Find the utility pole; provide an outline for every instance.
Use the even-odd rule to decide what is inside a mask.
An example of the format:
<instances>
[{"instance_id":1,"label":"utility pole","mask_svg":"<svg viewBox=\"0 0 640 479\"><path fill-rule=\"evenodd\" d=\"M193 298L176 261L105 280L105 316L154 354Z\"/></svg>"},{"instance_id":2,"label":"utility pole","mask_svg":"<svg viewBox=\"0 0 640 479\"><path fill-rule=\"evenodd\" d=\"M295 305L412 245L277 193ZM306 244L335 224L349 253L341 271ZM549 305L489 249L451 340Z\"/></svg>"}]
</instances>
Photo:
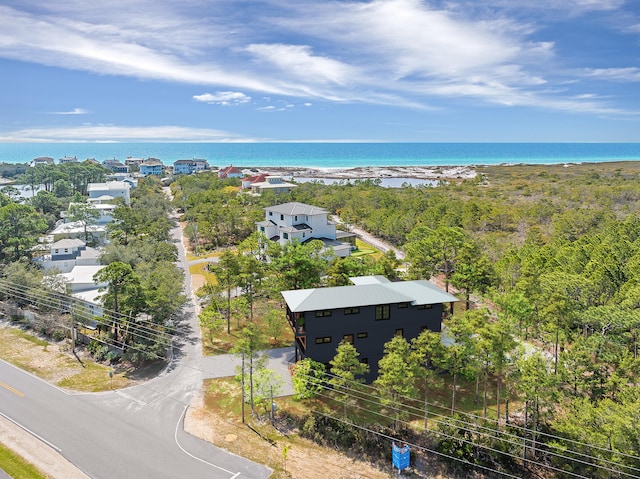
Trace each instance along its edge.
<instances>
[{"instance_id":1,"label":"utility pole","mask_svg":"<svg viewBox=\"0 0 640 479\"><path fill-rule=\"evenodd\" d=\"M241 401L242 419L242 423L245 423L245 402L244 391L245 387L244 380L244 368L245 364L244 357L244 350L242 353L241 381Z\"/></svg>"}]
</instances>

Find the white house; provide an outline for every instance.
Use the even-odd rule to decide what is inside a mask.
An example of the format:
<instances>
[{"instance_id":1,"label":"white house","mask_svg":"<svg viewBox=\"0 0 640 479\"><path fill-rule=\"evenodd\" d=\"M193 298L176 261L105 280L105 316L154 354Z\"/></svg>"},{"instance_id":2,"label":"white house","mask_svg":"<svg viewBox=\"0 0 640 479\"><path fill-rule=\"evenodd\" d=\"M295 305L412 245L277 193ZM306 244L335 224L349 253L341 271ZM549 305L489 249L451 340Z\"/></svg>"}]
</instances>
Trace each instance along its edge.
<instances>
[{"instance_id":1,"label":"white house","mask_svg":"<svg viewBox=\"0 0 640 479\"><path fill-rule=\"evenodd\" d=\"M289 193L292 189L297 187L297 185L283 181L282 177L274 175L268 175L261 181L251 182L250 186L252 193L256 194L260 194L266 191L272 191L276 193Z\"/></svg>"},{"instance_id":2,"label":"white house","mask_svg":"<svg viewBox=\"0 0 640 479\"><path fill-rule=\"evenodd\" d=\"M328 219L328 213L326 209L296 202L292 202L265 208L267 219L256 223L258 231L262 232L269 239L283 245L291 241L297 240L302 243L314 239L322 240L327 247L332 247L336 256L342 257L349 256L352 246L349 241L349 237L356 238L353 234L341 232L340 237L343 241L337 239L336 223Z\"/></svg>"},{"instance_id":3,"label":"white house","mask_svg":"<svg viewBox=\"0 0 640 479\"><path fill-rule=\"evenodd\" d=\"M123 181L111 181L113 182L99 183L88 183L87 190L89 196L89 200L99 198L105 196L110 196L112 199L118 197L124 198L126 204L130 205L130 192L131 186L129 182Z\"/></svg>"},{"instance_id":4,"label":"white house","mask_svg":"<svg viewBox=\"0 0 640 479\"><path fill-rule=\"evenodd\" d=\"M83 240L76 238L67 238L55 242L50 247L50 254L46 255L41 258L43 269L55 269L62 273L68 273L76 266L94 266L99 264L99 260L100 252L94 248L88 247Z\"/></svg>"},{"instance_id":5,"label":"white house","mask_svg":"<svg viewBox=\"0 0 640 479\"><path fill-rule=\"evenodd\" d=\"M243 172L239 169L231 165L227 167L219 170L218 173L218 177L222 179L229 178L242 178L243 176Z\"/></svg>"},{"instance_id":6,"label":"white house","mask_svg":"<svg viewBox=\"0 0 640 479\"><path fill-rule=\"evenodd\" d=\"M85 232L85 226L82 221L77 221L68 223L62 222L58 223L53 230L49 233L55 242L63 239L71 239L75 238L80 239L84 238ZM106 238L106 225L94 224L92 225L87 225L87 233L98 243L103 243Z\"/></svg>"},{"instance_id":7,"label":"white house","mask_svg":"<svg viewBox=\"0 0 640 479\"><path fill-rule=\"evenodd\" d=\"M141 175L146 176L154 175L158 176L162 176L163 167L163 163L158 159L153 158L149 158L139 165L139 170Z\"/></svg>"},{"instance_id":8,"label":"white house","mask_svg":"<svg viewBox=\"0 0 640 479\"><path fill-rule=\"evenodd\" d=\"M54 159L50 157L39 157L34 159L30 162L30 166L33 167L44 165L53 165L54 163Z\"/></svg>"}]
</instances>

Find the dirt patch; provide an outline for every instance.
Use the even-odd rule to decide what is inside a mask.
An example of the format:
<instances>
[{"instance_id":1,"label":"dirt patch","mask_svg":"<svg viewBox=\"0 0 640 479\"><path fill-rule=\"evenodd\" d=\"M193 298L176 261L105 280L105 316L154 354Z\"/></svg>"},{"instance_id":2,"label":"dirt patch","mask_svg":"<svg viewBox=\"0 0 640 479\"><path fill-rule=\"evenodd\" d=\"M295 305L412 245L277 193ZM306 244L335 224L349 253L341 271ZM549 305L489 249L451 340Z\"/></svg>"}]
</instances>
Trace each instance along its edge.
<instances>
[{"instance_id":1,"label":"dirt patch","mask_svg":"<svg viewBox=\"0 0 640 479\"><path fill-rule=\"evenodd\" d=\"M398 475L390 467L388 471L383 471L368 463L351 459L338 452L323 448L308 440L298 437L269 434L269 438L263 439L255 432L236 418L226 418L208 411L205 407L204 399L202 394L192 402L183 422L186 431L233 453L271 467L274 471L272 479L290 478L319 479L386 479ZM285 446L289 446L285 462L284 451Z\"/></svg>"}]
</instances>

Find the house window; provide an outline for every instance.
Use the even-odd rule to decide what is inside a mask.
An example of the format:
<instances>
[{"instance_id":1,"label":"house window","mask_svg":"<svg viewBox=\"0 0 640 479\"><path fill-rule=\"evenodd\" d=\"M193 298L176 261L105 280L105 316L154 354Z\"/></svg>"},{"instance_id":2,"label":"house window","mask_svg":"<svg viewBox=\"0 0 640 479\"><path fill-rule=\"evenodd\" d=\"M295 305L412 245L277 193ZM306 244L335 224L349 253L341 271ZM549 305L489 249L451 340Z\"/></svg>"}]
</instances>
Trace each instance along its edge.
<instances>
[{"instance_id":1,"label":"house window","mask_svg":"<svg viewBox=\"0 0 640 479\"><path fill-rule=\"evenodd\" d=\"M399 309L406 308L408 307L408 303L404 302L405 303L399 303L398 306Z\"/></svg>"},{"instance_id":2,"label":"house window","mask_svg":"<svg viewBox=\"0 0 640 479\"><path fill-rule=\"evenodd\" d=\"M298 215L294 216L294 220L297 221L298 221L298 216L296 216Z\"/></svg>"},{"instance_id":3,"label":"house window","mask_svg":"<svg viewBox=\"0 0 640 479\"><path fill-rule=\"evenodd\" d=\"M281 221L284 220L284 215L282 214L281 213L280 218Z\"/></svg>"},{"instance_id":4,"label":"house window","mask_svg":"<svg viewBox=\"0 0 640 479\"><path fill-rule=\"evenodd\" d=\"M331 337L329 336L327 337L316 337L315 339L315 343L318 344L326 344L331 343Z\"/></svg>"},{"instance_id":5,"label":"house window","mask_svg":"<svg viewBox=\"0 0 640 479\"><path fill-rule=\"evenodd\" d=\"M261 226L260 229L261 232L264 232L265 230L265 228Z\"/></svg>"},{"instance_id":6,"label":"house window","mask_svg":"<svg viewBox=\"0 0 640 479\"><path fill-rule=\"evenodd\" d=\"M375 320L386 320L390 319L390 309L389 305L381 305L375 307Z\"/></svg>"},{"instance_id":7,"label":"house window","mask_svg":"<svg viewBox=\"0 0 640 479\"><path fill-rule=\"evenodd\" d=\"M67 249L69 248L65 248L64 251L66 253L68 253L69 250Z\"/></svg>"},{"instance_id":8,"label":"house window","mask_svg":"<svg viewBox=\"0 0 640 479\"><path fill-rule=\"evenodd\" d=\"M328 317L332 314L330 310L325 310L323 311L316 311L315 314L316 317Z\"/></svg>"},{"instance_id":9,"label":"house window","mask_svg":"<svg viewBox=\"0 0 640 479\"><path fill-rule=\"evenodd\" d=\"M357 338L362 339L369 337L367 332L361 332L357 334Z\"/></svg>"},{"instance_id":10,"label":"house window","mask_svg":"<svg viewBox=\"0 0 640 479\"><path fill-rule=\"evenodd\" d=\"M354 342L354 335L352 334L347 334L343 336L343 342L351 344L355 343Z\"/></svg>"},{"instance_id":11,"label":"house window","mask_svg":"<svg viewBox=\"0 0 640 479\"><path fill-rule=\"evenodd\" d=\"M432 305L430 304L422 304L424 305L419 305L418 304L417 309L422 310L427 309L431 309L432 307Z\"/></svg>"},{"instance_id":12,"label":"house window","mask_svg":"<svg viewBox=\"0 0 640 479\"><path fill-rule=\"evenodd\" d=\"M283 237L284 239L288 239L289 237L288 233L283 233Z\"/></svg>"},{"instance_id":13,"label":"house window","mask_svg":"<svg viewBox=\"0 0 640 479\"><path fill-rule=\"evenodd\" d=\"M270 216L274 215L273 214L270 210L269 215Z\"/></svg>"},{"instance_id":14,"label":"house window","mask_svg":"<svg viewBox=\"0 0 640 479\"><path fill-rule=\"evenodd\" d=\"M403 330L402 328L398 328L397 330L396 328L395 334L396 336L403 337Z\"/></svg>"},{"instance_id":15,"label":"house window","mask_svg":"<svg viewBox=\"0 0 640 479\"><path fill-rule=\"evenodd\" d=\"M351 308L345 308L344 310L344 314L346 315L355 314L359 314L359 308L357 307L353 307Z\"/></svg>"}]
</instances>

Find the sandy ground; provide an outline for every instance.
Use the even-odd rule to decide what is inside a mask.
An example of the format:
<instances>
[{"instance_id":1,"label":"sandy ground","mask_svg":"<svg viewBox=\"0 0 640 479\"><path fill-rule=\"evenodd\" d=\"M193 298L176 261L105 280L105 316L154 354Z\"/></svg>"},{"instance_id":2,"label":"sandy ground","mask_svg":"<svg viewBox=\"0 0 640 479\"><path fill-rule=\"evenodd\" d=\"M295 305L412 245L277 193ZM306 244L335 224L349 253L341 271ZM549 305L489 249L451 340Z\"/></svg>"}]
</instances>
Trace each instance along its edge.
<instances>
[{"instance_id":1,"label":"sandy ground","mask_svg":"<svg viewBox=\"0 0 640 479\"><path fill-rule=\"evenodd\" d=\"M478 174L473 166L389 166L386 167L327 168L280 167L252 168L246 171L254 174L265 173L277 175L308 178L356 179L379 178L408 178L438 180L443 179L455 180L472 179Z\"/></svg>"}]
</instances>

